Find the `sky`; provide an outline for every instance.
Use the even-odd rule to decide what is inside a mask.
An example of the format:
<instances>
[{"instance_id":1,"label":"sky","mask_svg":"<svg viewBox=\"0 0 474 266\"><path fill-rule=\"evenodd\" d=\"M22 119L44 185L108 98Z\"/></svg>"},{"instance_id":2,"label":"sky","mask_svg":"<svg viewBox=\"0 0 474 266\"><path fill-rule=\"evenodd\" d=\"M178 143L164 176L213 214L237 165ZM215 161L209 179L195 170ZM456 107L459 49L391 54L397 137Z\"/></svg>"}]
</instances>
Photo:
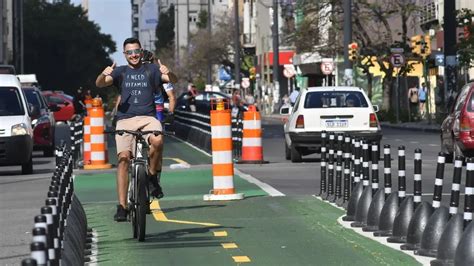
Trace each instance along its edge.
<instances>
[{"instance_id":1,"label":"sky","mask_svg":"<svg viewBox=\"0 0 474 266\"><path fill-rule=\"evenodd\" d=\"M126 38L131 37L131 0L89 0L89 19L100 26L101 33L110 34L117 47L117 52L111 55L112 59L119 65L125 65L126 61L122 52L123 50L122 46L123 42ZM82 0L72 0L71 3L75 5L80 5Z\"/></svg>"}]
</instances>

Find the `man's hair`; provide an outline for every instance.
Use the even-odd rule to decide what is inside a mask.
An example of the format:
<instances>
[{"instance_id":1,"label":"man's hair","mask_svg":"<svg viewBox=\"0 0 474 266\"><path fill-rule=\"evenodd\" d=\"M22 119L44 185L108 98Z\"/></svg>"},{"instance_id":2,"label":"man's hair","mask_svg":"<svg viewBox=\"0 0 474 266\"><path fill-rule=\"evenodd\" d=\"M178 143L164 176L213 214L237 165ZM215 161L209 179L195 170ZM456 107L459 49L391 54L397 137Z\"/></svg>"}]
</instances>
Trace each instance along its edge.
<instances>
[{"instance_id":1,"label":"man's hair","mask_svg":"<svg viewBox=\"0 0 474 266\"><path fill-rule=\"evenodd\" d=\"M139 45L141 49L141 44L139 40L137 38L133 37L129 38L128 38L124 41L123 45L124 49L126 45L129 44L133 44L135 43Z\"/></svg>"}]
</instances>

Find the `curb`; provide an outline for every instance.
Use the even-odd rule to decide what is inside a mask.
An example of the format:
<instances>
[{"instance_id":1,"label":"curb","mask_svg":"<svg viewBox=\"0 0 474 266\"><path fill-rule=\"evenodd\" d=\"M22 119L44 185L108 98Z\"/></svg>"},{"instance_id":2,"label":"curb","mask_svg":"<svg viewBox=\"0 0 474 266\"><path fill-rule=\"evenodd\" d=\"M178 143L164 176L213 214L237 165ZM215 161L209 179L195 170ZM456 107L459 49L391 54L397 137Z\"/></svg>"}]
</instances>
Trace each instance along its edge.
<instances>
[{"instance_id":1,"label":"curb","mask_svg":"<svg viewBox=\"0 0 474 266\"><path fill-rule=\"evenodd\" d=\"M381 126L381 127L386 128L390 128L404 130L408 130L425 132L436 133L440 133L441 128L437 128L421 127L402 125L398 125L386 124L382 123Z\"/></svg>"}]
</instances>

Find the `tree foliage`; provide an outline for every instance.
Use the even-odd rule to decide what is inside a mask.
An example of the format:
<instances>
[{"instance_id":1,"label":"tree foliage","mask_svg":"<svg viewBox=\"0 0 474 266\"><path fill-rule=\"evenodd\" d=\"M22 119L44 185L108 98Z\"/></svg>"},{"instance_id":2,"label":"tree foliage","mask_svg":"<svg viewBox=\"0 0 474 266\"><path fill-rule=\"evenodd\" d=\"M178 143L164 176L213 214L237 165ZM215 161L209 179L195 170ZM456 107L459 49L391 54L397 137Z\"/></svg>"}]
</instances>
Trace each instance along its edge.
<instances>
[{"instance_id":1,"label":"tree foliage","mask_svg":"<svg viewBox=\"0 0 474 266\"><path fill-rule=\"evenodd\" d=\"M73 89L83 86L90 88L94 86L97 75L102 71L104 67L111 64L110 54L116 51L116 46L110 35L100 33L100 27L89 20L81 8L70 4L66 1L53 4L38 0L26 0L24 4L24 61L26 73L35 73L43 89L64 90L71 93Z\"/></svg>"},{"instance_id":2,"label":"tree foliage","mask_svg":"<svg viewBox=\"0 0 474 266\"><path fill-rule=\"evenodd\" d=\"M474 60L473 62L474 54L474 26L473 22L474 16L474 11L469 9L461 9L456 12L456 18L458 25L463 28L463 34L459 41L457 45L460 65L466 67L474 67Z\"/></svg>"},{"instance_id":3,"label":"tree foliage","mask_svg":"<svg viewBox=\"0 0 474 266\"><path fill-rule=\"evenodd\" d=\"M175 31L174 33L175 21L174 23L175 17L175 8L172 3L169 8L164 12L160 12L159 24L156 28L156 34L157 40L155 43L157 53L162 53L171 49L174 47Z\"/></svg>"}]
</instances>

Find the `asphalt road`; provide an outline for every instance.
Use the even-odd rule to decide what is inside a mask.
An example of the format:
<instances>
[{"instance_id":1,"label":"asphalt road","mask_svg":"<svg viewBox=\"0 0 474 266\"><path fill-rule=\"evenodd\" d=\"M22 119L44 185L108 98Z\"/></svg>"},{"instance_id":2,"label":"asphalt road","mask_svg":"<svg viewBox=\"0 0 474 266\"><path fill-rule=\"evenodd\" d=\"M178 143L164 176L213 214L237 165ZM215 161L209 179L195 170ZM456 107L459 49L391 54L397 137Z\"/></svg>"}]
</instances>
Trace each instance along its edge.
<instances>
[{"instance_id":1,"label":"asphalt road","mask_svg":"<svg viewBox=\"0 0 474 266\"><path fill-rule=\"evenodd\" d=\"M21 175L19 167L0 167L0 210L2 214L0 220L0 265L7 265L18 264L21 259L29 255L29 244L32 238L31 233L34 216L39 214L40 207L44 205L47 190L54 167L54 158L43 158L41 152L35 152L34 160L34 175ZM292 163L284 158L283 132L281 122L275 121L270 123L264 122L264 159L270 163L259 165L250 165L244 164L234 165L240 170L257 178L261 181L267 183L284 194L292 196L317 194L319 190L319 163L316 155L305 157L303 163ZM437 154L439 150L439 135L434 133L422 133L415 131L384 129L383 144L392 144L392 157L396 159L397 147L403 145L407 146L407 192L412 194L413 184L413 150L418 147L423 150L423 192L427 194L423 199L430 201L433 188ZM443 200L444 206L449 199L449 194L451 186L452 170L452 164L447 164ZM393 187L396 188L396 160L392 160L392 179ZM465 178L463 173L463 183Z\"/></svg>"}]
</instances>

